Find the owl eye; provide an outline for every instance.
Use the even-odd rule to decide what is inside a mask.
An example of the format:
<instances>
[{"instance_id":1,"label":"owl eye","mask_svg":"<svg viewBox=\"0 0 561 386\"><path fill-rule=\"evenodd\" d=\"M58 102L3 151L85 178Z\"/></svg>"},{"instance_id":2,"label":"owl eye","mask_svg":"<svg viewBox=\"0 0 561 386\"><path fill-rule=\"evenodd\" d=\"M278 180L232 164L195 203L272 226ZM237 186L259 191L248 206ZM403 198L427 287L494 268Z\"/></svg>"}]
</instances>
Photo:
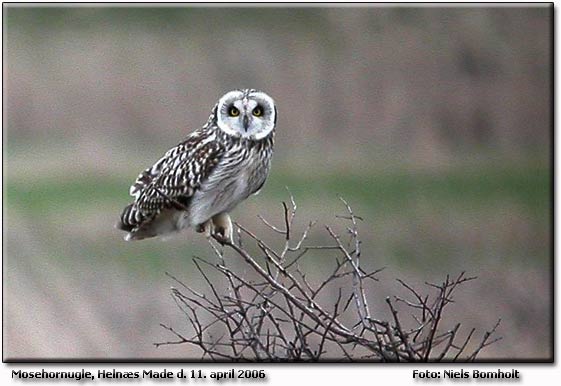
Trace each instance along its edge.
<instances>
[{"instance_id":1,"label":"owl eye","mask_svg":"<svg viewBox=\"0 0 561 386\"><path fill-rule=\"evenodd\" d=\"M261 107L259 106L258 106L253 109L252 114L257 117L259 117L263 115L263 111Z\"/></svg>"},{"instance_id":2,"label":"owl eye","mask_svg":"<svg viewBox=\"0 0 561 386\"><path fill-rule=\"evenodd\" d=\"M235 117L239 116L240 112L239 111L235 106L231 106L228 111L228 114L233 117Z\"/></svg>"}]
</instances>

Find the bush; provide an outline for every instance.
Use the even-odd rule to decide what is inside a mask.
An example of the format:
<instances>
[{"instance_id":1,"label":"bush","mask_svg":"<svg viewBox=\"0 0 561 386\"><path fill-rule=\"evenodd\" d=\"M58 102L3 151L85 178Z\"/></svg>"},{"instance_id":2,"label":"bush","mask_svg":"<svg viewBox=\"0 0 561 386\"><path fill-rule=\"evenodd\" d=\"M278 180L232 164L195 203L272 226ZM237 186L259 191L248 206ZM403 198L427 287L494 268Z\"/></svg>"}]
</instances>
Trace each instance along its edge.
<instances>
[{"instance_id":1,"label":"bush","mask_svg":"<svg viewBox=\"0 0 561 386\"><path fill-rule=\"evenodd\" d=\"M394 296L384 299L392 317L387 320L378 319L370 313L366 288L367 281L378 281L376 276L381 270L365 271L362 265L358 223L362 219L354 213L345 200L341 199L346 209L346 215L336 217L345 222L345 232L339 235L329 226L325 227L331 241L330 245L307 245L308 235L316 222L311 222L296 239L293 224L297 208L292 195L289 204L283 202L284 214L284 227L276 227L260 216L264 225L282 239L283 248L275 250L251 231L237 223L237 241L217 244L218 239L209 241L217 258L216 262L198 257L194 257L194 264L207 285L207 291L198 291L168 273L180 288L172 288L172 297L186 317L192 332L188 335L180 333L170 326L161 325L178 339L154 345L188 344L200 347L203 359L227 361L319 361L323 360L409 362L446 361L474 361L483 349L501 339L495 335L500 320L475 343L475 328L460 338L461 323L457 322L454 328L444 331L440 327L444 318L446 307L453 302L453 296L460 286L475 279L462 273L454 277L447 275L444 281L438 284L426 283L428 293L424 293L401 280L396 280L408 293L408 297ZM333 264L332 272L314 285L299 264L310 250L321 250L330 254ZM256 244L258 253L250 253L244 246L244 236ZM227 252L238 258L224 258ZM337 296L324 296L330 290Z\"/></svg>"}]
</instances>

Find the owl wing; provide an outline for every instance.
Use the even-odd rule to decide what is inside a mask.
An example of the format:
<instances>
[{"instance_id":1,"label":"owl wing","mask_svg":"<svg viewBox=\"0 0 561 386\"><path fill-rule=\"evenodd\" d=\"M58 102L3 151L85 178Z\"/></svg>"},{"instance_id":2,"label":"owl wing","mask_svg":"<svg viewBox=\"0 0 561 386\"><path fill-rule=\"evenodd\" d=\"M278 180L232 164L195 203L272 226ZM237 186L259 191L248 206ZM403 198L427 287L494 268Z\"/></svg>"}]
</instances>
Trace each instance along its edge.
<instances>
[{"instance_id":1,"label":"owl wing","mask_svg":"<svg viewBox=\"0 0 561 386\"><path fill-rule=\"evenodd\" d=\"M218 142L208 137L203 136L199 133L194 133L183 142L171 149L158 161L151 167L143 171L130 188L130 194L135 197L135 201L124 209L117 227L130 232L154 219L163 209L172 208L184 210L188 207L190 199L201 184L210 174L218 163L224 152L224 147Z\"/></svg>"}]
</instances>

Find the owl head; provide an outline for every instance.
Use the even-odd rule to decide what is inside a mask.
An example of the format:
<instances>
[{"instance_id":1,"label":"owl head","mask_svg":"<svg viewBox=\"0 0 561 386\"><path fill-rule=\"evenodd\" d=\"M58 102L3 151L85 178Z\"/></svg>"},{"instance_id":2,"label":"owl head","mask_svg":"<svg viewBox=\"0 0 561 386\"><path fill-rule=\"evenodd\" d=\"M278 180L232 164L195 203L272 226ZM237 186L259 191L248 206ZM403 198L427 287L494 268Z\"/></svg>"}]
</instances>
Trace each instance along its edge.
<instances>
[{"instance_id":1,"label":"owl head","mask_svg":"<svg viewBox=\"0 0 561 386\"><path fill-rule=\"evenodd\" d=\"M272 98L263 92L251 89L230 91L220 98L216 107L216 116L217 126L227 134L232 136L255 140L259 140L269 135L276 125L276 107Z\"/></svg>"}]
</instances>

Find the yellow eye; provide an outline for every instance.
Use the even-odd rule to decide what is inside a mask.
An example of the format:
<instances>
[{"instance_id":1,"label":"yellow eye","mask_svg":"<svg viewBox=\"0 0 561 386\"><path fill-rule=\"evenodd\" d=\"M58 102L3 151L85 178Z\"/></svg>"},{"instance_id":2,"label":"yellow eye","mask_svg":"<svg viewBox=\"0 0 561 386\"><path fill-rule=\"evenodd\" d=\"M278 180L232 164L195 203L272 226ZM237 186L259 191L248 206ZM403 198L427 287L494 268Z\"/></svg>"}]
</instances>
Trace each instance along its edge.
<instances>
[{"instance_id":1,"label":"yellow eye","mask_svg":"<svg viewBox=\"0 0 561 386\"><path fill-rule=\"evenodd\" d=\"M263 115L263 111L261 107L257 106L256 109L255 107L252 113L254 116L259 117Z\"/></svg>"},{"instance_id":2,"label":"yellow eye","mask_svg":"<svg viewBox=\"0 0 561 386\"><path fill-rule=\"evenodd\" d=\"M236 107L232 106L231 106L228 111L229 115L233 117L235 117L239 116L240 112L239 111Z\"/></svg>"}]
</instances>

